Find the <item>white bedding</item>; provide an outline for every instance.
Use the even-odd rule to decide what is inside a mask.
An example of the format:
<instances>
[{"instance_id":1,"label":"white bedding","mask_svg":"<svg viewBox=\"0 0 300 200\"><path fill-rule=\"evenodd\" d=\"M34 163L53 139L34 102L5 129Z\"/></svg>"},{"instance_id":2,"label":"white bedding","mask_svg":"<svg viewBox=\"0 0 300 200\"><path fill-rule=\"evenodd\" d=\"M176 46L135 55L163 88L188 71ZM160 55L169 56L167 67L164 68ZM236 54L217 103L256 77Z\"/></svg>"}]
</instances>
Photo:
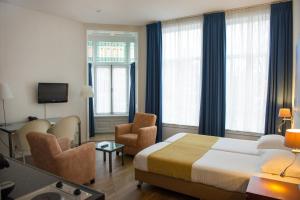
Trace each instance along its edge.
<instances>
[{"instance_id":1,"label":"white bedding","mask_svg":"<svg viewBox=\"0 0 300 200\"><path fill-rule=\"evenodd\" d=\"M231 191L235 191L244 192L246 187L248 183L249 177L258 172L257 165L259 161L259 157L254 155L247 155L236 153L219 151L217 150L210 150L201 158L193 164L192 169L192 173L191 178L193 182L203 183L204 184L211 185ZM171 144L167 142L162 142L151 146L143 150L136 155L134 159L134 168L144 171L148 171L148 166L147 157L152 153L163 148L164 147Z\"/></svg>"},{"instance_id":2,"label":"white bedding","mask_svg":"<svg viewBox=\"0 0 300 200\"><path fill-rule=\"evenodd\" d=\"M219 138L219 139L212 147L212 149L217 150L225 151L230 152L240 153L254 155L260 155L262 152L262 150L258 150L257 148L258 142L256 141L246 140L227 138ZM169 142L170 143L174 142L179 139L186 135L186 133L178 133L174 135L165 140L165 142Z\"/></svg>"},{"instance_id":3,"label":"white bedding","mask_svg":"<svg viewBox=\"0 0 300 200\"><path fill-rule=\"evenodd\" d=\"M259 172L259 162L260 160L258 156L237 153L227 152L216 150L210 150L201 158L194 163L192 167L191 181L201 183L214 186L220 188L230 191L245 192L249 181L250 177Z\"/></svg>"},{"instance_id":4,"label":"white bedding","mask_svg":"<svg viewBox=\"0 0 300 200\"><path fill-rule=\"evenodd\" d=\"M212 149L217 150L231 152L246 154L255 155L259 155L264 151L257 149L257 147L258 141L244 140L228 138L219 138L219 139L212 147Z\"/></svg>"},{"instance_id":5,"label":"white bedding","mask_svg":"<svg viewBox=\"0 0 300 200\"><path fill-rule=\"evenodd\" d=\"M166 139L165 142L170 142L170 143L174 142L179 139L186 135L188 133L178 133Z\"/></svg>"},{"instance_id":6,"label":"white bedding","mask_svg":"<svg viewBox=\"0 0 300 200\"><path fill-rule=\"evenodd\" d=\"M250 177L254 175L264 177L276 179L280 179L282 181L297 183L300 183L299 179L284 177L286 178L281 178L280 176L265 174L259 172L260 162L260 156L226 151L216 150L209 150L207 153L193 164L192 168L191 181L201 183L213 186L230 191L245 192ZM172 143L164 141L151 146L143 150L136 155L134 159L134 168L144 171L148 172L148 165L147 158L150 154L171 144Z\"/></svg>"}]
</instances>

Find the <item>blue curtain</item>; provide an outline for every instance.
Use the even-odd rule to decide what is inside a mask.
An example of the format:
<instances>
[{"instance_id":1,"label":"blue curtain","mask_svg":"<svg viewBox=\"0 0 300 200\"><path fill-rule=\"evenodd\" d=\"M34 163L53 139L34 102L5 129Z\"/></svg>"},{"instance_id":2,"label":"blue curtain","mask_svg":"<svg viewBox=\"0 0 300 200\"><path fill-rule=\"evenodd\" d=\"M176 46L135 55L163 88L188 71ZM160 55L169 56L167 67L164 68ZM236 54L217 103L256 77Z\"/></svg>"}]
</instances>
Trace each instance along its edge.
<instances>
[{"instance_id":1,"label":"blue curtain","mask_svg":"<svg viewBox=\"0 0 300 200\"><path fill-rule=\"evenodd\" d=\"M89 135L90 137L94 137L95 135L95 130L94 115L94 111L93 98L89 98ZM92 69L92 64L90 63L88 63L88 82L89 86L91 86L92 88L93 84Z\"/></svg>"},{"instance_id":2,"label":"blue curtain","mask_svg":"<svg viewBox=\"0 0 300 200\"><path fill-rule=\"evenodd\" d=\"M199 134L211 135L224 137L225 133L225 108L226 104L225 100L226 86L226 37L225 14L223 11L222 13L204 14L203 35L203 64L202 87L200 115L199 124Z\"/></svg>"},{"instance_id":3,"label":"blue curtain","mask_svg":"<svg viewBox=\"0 0 300 200\"><path fill-rule=\"evenodd\" d=\"M146 87L146 97L145 110L147 113L151 113L156 114L157 118L157 136L156 141L158 142L162 141L162 40L161 23L160 22L147 25L147 64Z\"/></svg>"},{"instance_id":4,"label":"blue curtain","mask_svg":"<svg viewBox=\"0 0 300 200\"><path fill-rule=\"evenodd\" d=\"M265 134L276 134L279 122L278 115L279 109L283 107L288 108L292 108L292 80L293 68L292 64L293 58L293 22L292 5L292 1L289 2L279 3L271 5L270 38L270 53L269 68L268 87L267 102L265 124Z\"/></svg>"},{"instance_id":5,"label":"blue curtain","mask_svg":"<svg viewBox=\"0 0 300 200\"><path fill-rule=\"evenodd\" d=\"M129 111L128 122L131 123L133 122L136 110L135 109L136 104L135 97L136 99L135 92L135 63L132 63L130 66L130 92L129 107Z\"/></svg>"}]
</instances>

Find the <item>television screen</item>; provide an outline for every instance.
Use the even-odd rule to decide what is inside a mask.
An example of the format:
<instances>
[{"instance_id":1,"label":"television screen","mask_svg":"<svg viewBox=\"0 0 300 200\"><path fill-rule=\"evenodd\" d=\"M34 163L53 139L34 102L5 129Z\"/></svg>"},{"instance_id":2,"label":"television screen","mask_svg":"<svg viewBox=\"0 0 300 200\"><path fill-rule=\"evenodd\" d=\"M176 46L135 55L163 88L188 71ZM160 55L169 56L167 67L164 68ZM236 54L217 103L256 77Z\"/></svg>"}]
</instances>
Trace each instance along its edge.
<instances>
[{"instance_id":1,"label":"television screen","mask_svg":"<svg viewBox=\"0 0 300 200\"><path fill-rule=\"evenodd\" d=\"M68 84L66 83L39 83L38 86L38 103L56 103L67 102L68 100Z\"/></svg>"}]
</instances>

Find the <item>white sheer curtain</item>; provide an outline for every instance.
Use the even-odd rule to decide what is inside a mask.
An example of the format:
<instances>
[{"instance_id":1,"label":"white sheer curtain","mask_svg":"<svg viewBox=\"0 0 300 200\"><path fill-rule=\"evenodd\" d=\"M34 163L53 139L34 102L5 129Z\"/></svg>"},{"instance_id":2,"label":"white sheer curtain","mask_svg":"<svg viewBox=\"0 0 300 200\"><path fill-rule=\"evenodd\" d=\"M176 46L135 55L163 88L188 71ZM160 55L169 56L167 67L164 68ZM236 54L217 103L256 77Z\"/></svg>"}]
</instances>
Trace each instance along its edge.
<instances>
[{"instance_id":1,"label":"white sheer curtain","mask_svg":"<svg viewBox=\"0 0 300 200\"><path fill-rule=\"evenodd\" d=\"M107 114L111 113L111 71L110 66L105 66L107 67L96 67L95 74L95 82L96 94L95 92L96 100L96 113L99 114Z\"/></svg>"},{"instance_id":2,"label":"white sheer curtain","mask_svg":"<svg viewBox=\"0 0 300 200\"><path fill-rule=\"evenodd\" d=\"M199 120L200 99L201 93L202 54L202 26L203 24L202 17L189 18L169 21L162 24L162 46L163 50L162 54L162 89L163 123L183 125L198 126Z\"/></svg>"},{"instance_id":3,"label":"white sheer curtain","mask_svg":"<svg viewBox=\"0 0 300 200\"><path fill-rule=\"evenodd\" d=\"M128 113L128 77L128 67L119 67L117 66L112 68L113 72L112 70L113 76L112 74L113 91L112 96L113 102L112 100L113 105L113 109L112 112L115 113Z\"/></svg>"},{"instance_id":4,"label":"white sheer curtain","mask_svg":"<svg viewBox=\"0 0 300 200\"><path fill-rule=\"evenodd\" d=\"M264 131L265 116L267 92L268 76L269 52L270 15L270 6L263 6L261 7L228 12L226 14L227 55L226 72L226 129L229 130L249 132L263 133Z\"/></svg>"}]
</instances>

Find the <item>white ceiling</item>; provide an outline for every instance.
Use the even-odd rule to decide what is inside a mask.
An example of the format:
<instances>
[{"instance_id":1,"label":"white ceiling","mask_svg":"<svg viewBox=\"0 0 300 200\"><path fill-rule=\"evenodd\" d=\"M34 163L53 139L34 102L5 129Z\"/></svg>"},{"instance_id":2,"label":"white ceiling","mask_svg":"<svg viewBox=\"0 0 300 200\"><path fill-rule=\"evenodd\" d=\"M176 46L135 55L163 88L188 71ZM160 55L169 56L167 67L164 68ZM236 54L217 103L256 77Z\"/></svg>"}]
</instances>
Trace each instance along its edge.
<instances>
[{"instance_id":1,"label":"white ceiling","mask_svg":"<svg viewBox=\"0 0 300 200\"><path fill-rule=\"evenodd\" d=\"M136 25L143 25L155 21L159 21L201 14L207 12L225 10L233 8L245 7L275 1L273 0L0 0L0 1L10 3L15 5L48 13L64 17L86 23L111 24ZM102 10L99 13L95 10Z\"/></svg>"}]
</instances>

